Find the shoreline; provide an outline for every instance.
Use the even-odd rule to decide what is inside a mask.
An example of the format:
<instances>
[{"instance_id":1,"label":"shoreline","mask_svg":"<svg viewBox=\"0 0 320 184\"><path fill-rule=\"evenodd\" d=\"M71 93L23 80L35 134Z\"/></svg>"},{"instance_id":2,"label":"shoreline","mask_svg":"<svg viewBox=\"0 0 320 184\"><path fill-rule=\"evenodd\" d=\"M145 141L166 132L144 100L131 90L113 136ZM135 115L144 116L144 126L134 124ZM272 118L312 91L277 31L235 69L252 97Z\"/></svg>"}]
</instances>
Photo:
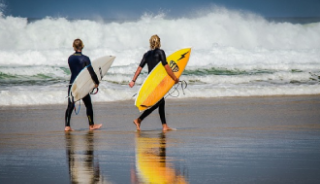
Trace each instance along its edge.
<instances>
[{"instance_id":1,"label":"shoreline","mask_svg":"<svg viewBox=\"0 0 320 184\"><path fill-rule=\"evenodd\" d=\"M275 95L265 96L267 95L261 96L257 95L251 96L233 96L213 97L199 97L179 98L166 98L166 100L171 101L183 101L202 100L218 100L225 99L229 100L236 99L241 99L260 98L291 98L298 97L296 98L307 97L320 97L320 94L304 94L300 95ZM33 104L13 105L0 105L0 110L11 107L14 108L24 107L41 106L45 107L48 106L67 106L67 101L66 103L52 104ZM126 100L110 101L106 101L102 102L92 101L93 105L95 104L99 105L108 104L130 103L134 104L135 99L130 99L132 100Z\"/></svg>"}]
</instances>

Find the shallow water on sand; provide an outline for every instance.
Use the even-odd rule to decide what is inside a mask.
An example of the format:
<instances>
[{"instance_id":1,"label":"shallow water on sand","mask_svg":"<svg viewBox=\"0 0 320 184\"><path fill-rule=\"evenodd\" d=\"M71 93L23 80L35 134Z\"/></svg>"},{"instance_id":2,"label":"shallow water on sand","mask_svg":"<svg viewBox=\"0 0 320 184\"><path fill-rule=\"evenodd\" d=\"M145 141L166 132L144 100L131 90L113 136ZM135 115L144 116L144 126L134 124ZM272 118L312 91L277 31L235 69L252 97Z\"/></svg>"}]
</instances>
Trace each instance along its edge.
<instances>
[{"instance_id":1,"label":"shallow water on sand","mask_svg":"<svg viewBox=\"0 0 320 184\"><path fill-rule=\"evenodd\" d=\"M69 133L63 132L63 115L64 107L59 106L43 107L34 107L27 110L23 107L1 109L0 115L3 119L0 124L0 183L132 183L136 184L145 183L274 183L320 183L320 132L319 97L291 98L279 98L273 98L257 99L235 99L192 101L197 110L192 108L184 101L168 102L167 108L168 122L178 130L163 133L160 129L160 121L157 114L153 114L145 120L140 132L135 131L131 120L138 115L131 106L131 102L119 104L96 104L95 111L96 122L105 122L102 129L93 132L86 130L85 112L80 116L73 116L72 126L76 130ZM40 131L36 130L38 126Z\"/></svg>"}]
</instances>

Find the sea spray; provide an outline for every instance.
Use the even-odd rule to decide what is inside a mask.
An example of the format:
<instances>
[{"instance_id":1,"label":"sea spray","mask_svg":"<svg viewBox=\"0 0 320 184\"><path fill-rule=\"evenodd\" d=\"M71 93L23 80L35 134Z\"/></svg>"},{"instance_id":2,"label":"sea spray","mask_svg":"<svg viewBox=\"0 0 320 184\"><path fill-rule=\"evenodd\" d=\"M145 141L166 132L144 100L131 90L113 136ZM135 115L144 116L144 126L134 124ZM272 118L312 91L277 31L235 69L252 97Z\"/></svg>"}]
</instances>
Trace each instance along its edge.
<instances>
[{"instance_id":1,"label":"sea spray","mask_svg":"<svg viewBox=\"0 0 320 184\"><path fill-rule=\"evenodd\" d=\"M161 37L162 47L168 55L181 48L192 47L192 52L188 66L181 78L189 83L185 96L179 96L179 98L268 95L289 95L320 94L319 79L320 69L320 23L303 24L269 21L259 15L220 8L214 8L207 12L184 18L167 19L164 14L154 15L145 14L137 21L117 21L107 22L91 20L69 20L63 17L57 18L48 17L38 20L29 21L24 17L0 16L0 80L0 105L22 105L66 103L67 89L70 73L67 62L68 56L73 53L72 43L75 38L81 38L86 46L82 52L93 60L104 55L116 55L116 60L101 84L99 94L92 97L94 101L112 101L132 99L132 95L138 90L148 72L145 68L137 81L137 86L132 89L127 85L135 71L143 55L149 48L148 40L151 35L157 34Z\"/></svg>"}]
</instances>

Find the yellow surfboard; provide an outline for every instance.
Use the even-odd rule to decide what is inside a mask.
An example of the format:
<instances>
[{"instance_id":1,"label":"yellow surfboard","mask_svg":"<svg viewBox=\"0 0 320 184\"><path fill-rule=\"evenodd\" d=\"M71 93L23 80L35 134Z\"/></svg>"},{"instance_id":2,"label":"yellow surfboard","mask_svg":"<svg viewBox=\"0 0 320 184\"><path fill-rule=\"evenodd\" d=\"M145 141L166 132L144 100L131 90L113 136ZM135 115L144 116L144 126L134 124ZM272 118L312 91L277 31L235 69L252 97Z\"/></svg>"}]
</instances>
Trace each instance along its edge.
<instances>
[{"instance_id":1,"label":"yellow surfboard","mask_svg":"<svg viewBox=\"0 0 320 184\"><path fill-rule=\"evenodd\" d=\"M167 73L164 67L160 61L159 64L153 69L145 80L140 89L137 95L136 99L135 104L139 110L139 111L143 111L151 107L167 94L168 91L174 86L174 82L170 76ZM167 61L172 70L176 77L180 77L186 66L189 60L190 55L191 51L191 48L187 48L177 51L174 53L167 57Z\"/></svg>"}]
</instances>

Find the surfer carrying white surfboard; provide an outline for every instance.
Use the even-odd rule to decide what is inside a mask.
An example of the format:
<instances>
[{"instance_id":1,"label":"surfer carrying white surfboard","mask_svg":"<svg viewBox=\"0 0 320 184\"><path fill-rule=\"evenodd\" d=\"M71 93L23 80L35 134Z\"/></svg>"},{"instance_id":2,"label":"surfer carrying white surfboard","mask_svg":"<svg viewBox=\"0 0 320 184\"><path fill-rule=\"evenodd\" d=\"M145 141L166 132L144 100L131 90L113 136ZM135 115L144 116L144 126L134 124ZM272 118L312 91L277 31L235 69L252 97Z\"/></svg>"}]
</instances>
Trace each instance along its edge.
<instances>
[{"instance_id":1,"label":"surfer carrying white surfboard","mask_svg":"<svg viewBox=\"0 0 320 184\"><path fill-rule=\"evenodd\" d=\"M144 54L139 66L136 71L132 81L128 84L131 88L135 85L135 81L136 81L146 63L148 66L148 73L150 73L156 65L160 62L161 62L169 76L177 83L179 82L179 78L176 77L167 62L165 53L161 48L160 50L161 44L160 39L158 35L152 35L149 41L150 43L150 50ZM140 130L141 123L143 120L145 118L150 114L157 108L159 109L159 113L162 124L163 131L172 130L168 126L166 122L165 113L165 100L163 97L161 100L150 108L146 110L141 114L139 118L135 119L133 122L136 126L137 130Z\"/></svg>"},{"instance_id":2,"label":"surfer carrying white surfboard","mask_svg":"<svg viewBox=\"0 0 320 184\"><path fill-rule=\"evenodd\" d=\"M98 88L99 84L99 81L96 74L93 69L89 57L82 54L82 50L84 46L83 42L79 39L75 39L73 43L73 47L75 51L75 53L71 55L68 59L68 62L71 73L71 77L68 90L68 96L70 93L70 89L74 81L83 68L87 67L88 70L91 76L91 77L95 84L95 88ZM88 119L89 125L89 129L92 130L98 129L103 125L101 124L94 125L93 115L93 111L90 94L89 96L89 94L82 98L82 100L86 107L86 112ZM65 131L70 131L72 130L70 126L70 121L73 110L75 106L75 102L68 98L68 106L65 115Z\"/></svg>"}]
</instances>

